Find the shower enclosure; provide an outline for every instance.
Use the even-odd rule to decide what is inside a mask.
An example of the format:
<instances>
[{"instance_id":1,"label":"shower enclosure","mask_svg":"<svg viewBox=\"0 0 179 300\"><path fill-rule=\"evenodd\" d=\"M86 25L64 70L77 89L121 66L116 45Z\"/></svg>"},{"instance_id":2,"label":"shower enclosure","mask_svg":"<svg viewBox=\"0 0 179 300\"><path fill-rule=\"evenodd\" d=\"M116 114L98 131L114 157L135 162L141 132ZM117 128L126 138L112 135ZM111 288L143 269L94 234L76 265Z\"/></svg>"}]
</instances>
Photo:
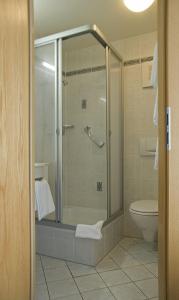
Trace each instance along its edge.
<instances>
[{"instance_id":1,"label":"shower enclosure","mask_svg":"<svg viewBox=\"0 0 179 300\"><path fill-rule=\"evenodd\" d=\"M36 164L46 164L48 168L48 180L55 205L55 213L48 216L44 222L48 223L54 221L60 224L75 225L79 223L93 224L100 220L109 220L122 214L123 190L123 124L122 89L122 59L95 25L91 26L88 25L35 40L35 51L36 123L36 141L35 158Z\"/></svg>"}]
</instances>

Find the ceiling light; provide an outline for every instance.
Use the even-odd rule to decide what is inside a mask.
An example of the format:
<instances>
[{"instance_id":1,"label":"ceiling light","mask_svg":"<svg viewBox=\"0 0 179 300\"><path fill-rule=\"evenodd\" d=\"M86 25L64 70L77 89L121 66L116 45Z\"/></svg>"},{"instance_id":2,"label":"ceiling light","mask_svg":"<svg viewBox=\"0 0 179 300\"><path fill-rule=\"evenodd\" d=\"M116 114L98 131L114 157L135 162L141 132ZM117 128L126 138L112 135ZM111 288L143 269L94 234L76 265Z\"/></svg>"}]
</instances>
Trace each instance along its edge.
<instances>
[{"instance_id":1,"label":"ceiling light","mask_svg":"<svg viewBox=\"0 0 179 300\"><path fill-rule=\"evenodd\" d=\"M50 70L55 71L55 66L54 66L50 64L45 61L43 61L42 64L44 67Z\"/></svg>"},{"instance_id":2,"label":"ceiling light","mask_svg":"<svg viewBox=\"0 0 179 300\"><path fill-rule=\"evenodd\" d=\"M141 12L146 10L153 4L155 0L123 0L124 3L126 7L130 10L134 12Z\"/></svg>"}]
</instances>

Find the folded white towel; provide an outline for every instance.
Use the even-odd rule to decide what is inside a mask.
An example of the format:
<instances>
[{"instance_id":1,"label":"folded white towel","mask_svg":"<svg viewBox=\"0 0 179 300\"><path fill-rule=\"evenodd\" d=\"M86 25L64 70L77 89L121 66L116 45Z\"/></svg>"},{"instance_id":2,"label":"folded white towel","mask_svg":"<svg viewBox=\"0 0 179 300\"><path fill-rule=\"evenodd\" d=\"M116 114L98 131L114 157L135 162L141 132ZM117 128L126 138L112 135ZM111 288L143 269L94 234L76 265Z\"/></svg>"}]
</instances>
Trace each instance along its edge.
<instances>
[{"instance_id":1,"label":"folded white towel","mask_svg":"<svg viewBox=\"0 0 179 300\"><path fill-rule=\"evenodd\" d=\"M91 225L79 224L77 225L76 230L75 237L82 238L86 238L91 239L100 240L102 239L102 235L101 231L104 221L100 221L95 224L96 225Z\"/></svg>"},{"instance_id":2,"label":"folded white towel","mask_svg":"<svg viewBox=\"0 0 179 300\"><path fill-rule=\"evenodd\" d=\"M38 219L39 221L46 216L51 213L55 211L55 208L54 203L50 189L48 182L44 179L40 181L35 181L35 208L37 211L38 215Z\"/></svg>"}]
</instances>

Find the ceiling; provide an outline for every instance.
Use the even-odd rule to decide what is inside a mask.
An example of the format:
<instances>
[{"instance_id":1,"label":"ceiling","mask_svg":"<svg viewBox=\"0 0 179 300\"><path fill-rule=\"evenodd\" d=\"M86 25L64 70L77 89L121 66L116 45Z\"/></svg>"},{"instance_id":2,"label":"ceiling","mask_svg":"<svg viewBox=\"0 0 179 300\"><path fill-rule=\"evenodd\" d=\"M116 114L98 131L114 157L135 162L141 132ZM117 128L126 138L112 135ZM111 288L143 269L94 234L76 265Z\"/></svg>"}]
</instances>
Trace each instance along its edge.
<instances>
[{"instance_id":1,"label":"ceiling","mask_svg":"<svg viewBox=\"0 0 179 300\"><path fill-rule=\"evenodd\" d=\"M125 7L122 0L34 0L34 11L35 33L35 38L43 37L44 36L76 27L88 24L96 24L109 40L112 41L154 31L157 29L157 0L155 2L147 11L140 13L132 13Z\"/></svg>"}]
</instances>

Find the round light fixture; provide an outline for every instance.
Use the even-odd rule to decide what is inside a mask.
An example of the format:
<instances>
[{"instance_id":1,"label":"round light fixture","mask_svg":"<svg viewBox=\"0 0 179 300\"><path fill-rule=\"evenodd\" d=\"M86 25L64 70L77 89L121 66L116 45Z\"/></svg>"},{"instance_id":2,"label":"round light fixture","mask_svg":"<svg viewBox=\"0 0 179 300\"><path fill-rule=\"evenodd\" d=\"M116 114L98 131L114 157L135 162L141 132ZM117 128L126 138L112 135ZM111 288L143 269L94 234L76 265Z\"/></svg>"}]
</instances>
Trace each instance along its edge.
<instances>
[{"instance_id":1,"label":"round light fixture","mask_svg":"<svg viewBox=\"0 0 179 300\"><path fill-rule=\"evenodd\" d=\"M130 10L134 12L141 12L146 10L153 4L155 0L123 0L124 3L126 7Z\"/></svg>"}]
</instances>

